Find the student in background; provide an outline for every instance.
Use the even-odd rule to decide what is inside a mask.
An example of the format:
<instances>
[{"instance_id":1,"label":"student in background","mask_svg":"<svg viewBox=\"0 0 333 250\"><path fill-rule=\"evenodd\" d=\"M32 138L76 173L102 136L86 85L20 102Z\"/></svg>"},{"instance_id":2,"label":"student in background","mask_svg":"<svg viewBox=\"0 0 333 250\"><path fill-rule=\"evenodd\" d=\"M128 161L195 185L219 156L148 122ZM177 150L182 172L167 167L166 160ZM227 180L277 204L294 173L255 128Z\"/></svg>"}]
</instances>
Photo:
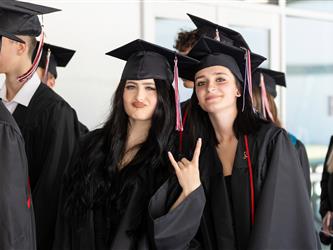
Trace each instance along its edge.
<instances>
[{"instance_id":1,"label":"student in background","mask_svg":"<svg viewBox=\"0 0 333 250\"><path fill-rule=\"evenodd\" d=\"M48 250L52 247L58 204L58 198L62 176L69 161L80 132L76 113L65 100L41 82L36 72L40 57L44 40L44 32L37 15L41 15L58 11L58 9L13 0L13 1L0 1L0 31L2 35L2 44L0 54L0 73L5 74L5 82L0 94L3 103L13 116L20 129L25 142L34 212L35 216L37 245L37 250ZM38 35L41 42L38 48L37 56L32 58Z\"/></svg>"},{"instance_id":2,"label":"student in background","mask_svg":"<svg viewBox=\"0 0 333 250\"><path fill-rule=\"evenodd\" d=\"M271 70L270 69L258 68L253 74L253 104L256 109L262 116L262 117L275 123L278 127L282 127L279 119L278 112L274 99L277 95L276 85L286 87L285 73ZM310 198L311 196L310 165L307 154L304 144L293 135L288 132L289 137L291 142L294 146L298 155L302 169L306 181L306 185L308 192Z\"/></svg>"},{"instance_id":3,"label":"student in background","mask_svg":"<svg viewBox=\"0 0 333 250\"><path fill-rule=\"evenodd\" d=\"M73 50L57 46L50 44L44 43L43 48L42 55L37 69L37 73L41 81L49 87L53 89L55 87L56 81L58 77L57 67L66 67L69 62L72 58L76 51ZM79 121L80 130L80 134L83 135L89 132L89 129L83 124ZM37 44L34 55L36 55L39 42Z\"/></svg>"}]
</instances>

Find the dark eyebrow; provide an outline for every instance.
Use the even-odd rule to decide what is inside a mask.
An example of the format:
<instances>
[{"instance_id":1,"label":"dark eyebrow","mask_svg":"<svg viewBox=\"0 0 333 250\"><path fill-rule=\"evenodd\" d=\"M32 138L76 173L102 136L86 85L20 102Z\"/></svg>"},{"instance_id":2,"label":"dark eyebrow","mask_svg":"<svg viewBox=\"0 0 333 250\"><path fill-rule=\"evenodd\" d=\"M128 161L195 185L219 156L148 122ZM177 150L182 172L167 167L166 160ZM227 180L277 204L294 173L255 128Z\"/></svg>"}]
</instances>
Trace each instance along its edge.
<instances>
[{"instance_id":1,"label":"dark eyebrow","mask_svg":"<svg viewBox=\"0 0 333 250\"><path fill-rule=\"evenodd\" d=\"M227 74L222 72L214 72L213 75L226 75L227 77ZM203 78L206 76L200 75L199 76L195 78L195 81L199 79L199 78Z\"/></svg>"},{"instance_id":2,"label":"dark eyebrow","mask_svg":"<svg viewBox=\"0 0 333 250\"><path fill-rule=\"evenodd\" d=\"M149 86L155 86L154 82L143 82L142 85ZM136 81L130 80L125 83L127 84L131 84L138 85Z\"/></svg>"},{"instance_id":3,"label":"dark eyebrow","mask_svg":"<svg viewBox=\"0 0 333 250\"><path fill-rule=\"evenodd\" d=\"M197 77L196 76L195 81L201 78L202 78L206 77L202 75Z\"/></svg>"},{"instance_id":4,"label":"dark eyebrow","mask_svg":"<svg viewBox=\"0 0 333 250\"><path fill-rule=\"evenodd\" d=\"M212 74L217 75L228 75L226 73L220 72L215 72Z\"/></svg>"},{"instance_id":5,"label":"dark eyebrow","mask_svg":"<svg viewBox=\"0 0 333 250\"><path fill-rule=\"evenodd\" d=\"M141 84L146 85L150 85L154 86L156 85L152 82L144 82Z\"/></svg>"},{"instance_id":6,"label":"dark eyebrow","mask_svg":"<svg viewBox=\"0 0 333 250\"><path fill-rule=\"evenodd\" d=\"M137 85L137 83L133 81L127 81L126 84L132 84Z\"/></svg>"}]
</instances>

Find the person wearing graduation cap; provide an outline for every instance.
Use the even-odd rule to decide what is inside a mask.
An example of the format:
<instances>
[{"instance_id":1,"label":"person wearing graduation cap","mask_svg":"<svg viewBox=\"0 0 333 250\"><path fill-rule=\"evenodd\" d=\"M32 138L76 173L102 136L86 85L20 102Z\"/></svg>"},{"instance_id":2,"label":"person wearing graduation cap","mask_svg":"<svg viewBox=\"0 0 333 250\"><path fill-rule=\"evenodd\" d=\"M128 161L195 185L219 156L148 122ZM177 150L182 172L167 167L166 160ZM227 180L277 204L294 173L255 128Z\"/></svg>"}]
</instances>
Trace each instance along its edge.
<instances>
[{"instance_id":1,"label":"person wearing graduation cap","mask_svg":"<svg viewBox=\"0 0 333 250\"><path fill-rule=\"evenodd\" d=\"M194 15L187 13L188 16L196 27L196 29L189 31L180 31L177 35L176 41L174 46L182 55L187 55L192 48L201 36L207 36L222 42L229 45L233 45L239 47L243 47L249 49L249 47L242 35L236 31L217 24L210 21ZM184 86L187 88L193 88L194 82L184 79Z\"/></svg>"},{"instance_id":2,"label":"person wearing graduation cap","mask_svg":"<svg viewBox=\"0 0 333 250\"><path fill-rule=\"evenodd\" d=\"M37 73L41 81L49 87L53 89L55 86L57 77L58 77L57 67L66 67L69 62L72 58L76 51L70 49L57 46L50 44L44 43L41 58L37 69ZM80 130L80 134L83 135L89 132L89 129L83 124L79 121ZM37 53L37 48L39 44L38 42L34 54L35 56Z\"/></svg>"},{"instance_id":3,"label":"person wearing graduation cap","mask_svg":"<svg viewBox=\"0 0 333 250\"><path fill-rule=\"evenodd\" d=\"M36 237L34 215L31 199L31 195L28 180L28 164L25 151L23 138L19 129L14 119L0 100L0 162L0 181L1 185L0 192L0 206L1 210L0 219L1 223L0 242L0 249L21 250L23 249L36 250Z\"/></svg>"},{"instance_id":4,"label":"person wearing graduation cap","mask_svg":"<svg viewBox=\"0 0 333 250\"><path fill-rule=\"evenodd\" d=\"M259 117L253 110L251 99L251 69L255 69L265 59L247 50L225 44L203 36L190 52L189 56L200 61L199 65L184 73L184 77L195 82L194 93L191 98L191 107L188 120L190 128L189 138L184 138L184 144L189 144L188 150L184 152L184 158L177 162L169 155L174 167L180 167L192 156L196 138L202 138L203 144L199 160L200 176L206 199L205 208L202 216L191 213L192 206L188 206L192 196L180 201L181 188L176 178L171 177L150 200L149 214L154 220L155 238L157 249L203 249L207 250L226 249L320 249L316 234L310 203L301 169L294 149L285 130ZM184 232L193 233L191 241L183 240ZM198 220L200 224L198 231L189 231ZM174 203L179 205L172 209Z\"/></svg>"},{"instance_id":5,"label":"person wearing graduation cap","mask_svg":"<svg viewBox=\"0 0 333 250\"><path fill-rule=\"evenodd\" d=\"M54 88L56 81L58 76L57 67L66 67L69 62L72 58L76 51L73 50L57 46L50 44L44 43L41 58L37 69L37 73L42 82L51 88ZM37 52L37 47L34 54L35 56Z\"/></svg>"},{"instance_id":6,"label":"person wearing graduation cap","mask_svg":"<svg viewBox=\"0 0 333 250\"><path fill-rule=\"evenodd\" d=\"M180 55L175 52L151 43L138 39L107 53L109 55L127 61L122 74L120 82L114 94L112 109L109 117L102 128L88 133L81 141L66 175L60 204L61 208L56 233L56 239L53 249L70 249L74 250L85 249L113 249L117 250L144 249L155 249L151 224L147 211L149 199L157 189L166 179L170 175L172 167L169 162L166 151L174 151L173 133L175 129L182 130L179 118L179 99L177 91L178 71L196 64L196 60ZM187 195L204 199L202 189L185 184ZM189 180L198 170L193 167L188 169L186 175ZM203 204L192 209L198 213L203 210ZM175 89L171 86L174 80Z\"/></svg>"},{"instance_id":7,"label":"person wearing graduation cap","mask_svg":"<svg viewBox=\"0 0 333 250\"><path fill-rule=\"evenodd\" d=\"M76 114L66 101L41 82L36 72L41 55L44 39L44 32L37 15L41 15L59 11L58 9L19 1L0 1L0 33L2 41L0 55L0 73L5 73L5 83L0 92L3 103L13 116L19 127L25 141L25 147L27 156L36 227L37 248L41 250L51 249L53 240L56 219L61 178L72 153L74 146L79 135L79 127ZM32 58L36 43L36 37L40 36L40 41L36 57Z\"/></svg>"},{"instance_id":8,"label":"person wearing graduation cap","mask_svg":"<svg viewBox=\"0 0 333 250\"><path fill-rule=\"evenodd\" d=\"M253 74L253 104L257 111L262 115L264 119L267 119L275 123L278 127L282 127L280 121L278 117L278 111L274 99L277 95L276 85L286 87L285 73L281 72L263 68L258 68ZM297 152L306 182L306 185L308 192L310 198L311 196L310 165L307 154L304 144L288 131L288 135Z\"/></svg>"},{"instance_id":9,"label":"person wearing graduation cap","mask_svg":"<svg viewBox=\"0 0 333 250\"><path fill-rule=\"evenodd\" d=\"M193 30L188 32L179 32L177 38L175 48L186 56L195 44L202 36L206 36L219 41L224 44L231 45L242 48L250 49L248 45L243 37L239 32L212 22L203 18L187 13L188 16L196 27L197 28ZM182 103L182 110L184 129L186 133L187 130L188 122L187 121L190 98ZM191 86L193 89L194 83L189 80L183 79L184 86ZM183 146L182 143L182 138L180 138L179 149L181 153ZM182 137L182 132L179 136Z\"/></svg>"}]
</instances>

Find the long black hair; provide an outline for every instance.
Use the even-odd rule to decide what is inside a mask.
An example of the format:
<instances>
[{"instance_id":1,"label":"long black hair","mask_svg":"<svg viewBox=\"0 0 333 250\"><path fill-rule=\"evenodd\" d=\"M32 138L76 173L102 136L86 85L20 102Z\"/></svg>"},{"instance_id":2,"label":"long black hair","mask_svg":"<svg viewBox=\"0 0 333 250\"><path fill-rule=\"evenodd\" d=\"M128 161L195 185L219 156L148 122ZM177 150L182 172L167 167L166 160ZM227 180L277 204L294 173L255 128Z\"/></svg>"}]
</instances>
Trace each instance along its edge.
<instances>
[{"instance_id":1,"label":"long black hair","mask_svg":"<svg viewBox=\"0 0 333 250\"><path fill-rule=\"evenodd\" d=\"M194 90L191 98L188 110L189 137L190 148L194 148L197 138L202 138L204 142L212 141L216 146L218 143L214 129L211 123L207 112L206 112L200 107L198 103L199 103L195 90L196 87L194 85ZM252 106L252 101L247 88L245 94L245 106L243 111L243 95L237 99L236 103L237 109L237 115L234 122L233 126L233 130L237 139L242 135L247 134L253 133L259 129L260 125L263 121L259 116L254 110ZM243 93L243 86L236 79L236 85L240 93ZM236 77L233 78L237 79Z\"/></svg>"},{"instance_id":2,"label":"long black hair","mask_svg":"<svg viewBox=\"0 0 333 250\"><path fill-rule=\"evenodd\" d=\"M98 203L107 203L115 197L112 191L117 180L118 166L124 155L128 134L129 118L124 109L123 96L126 81L122 80L119 84L114 94L111 111L110 115L102 128L88 134L82 141L78 151L73 158L71 166L68 172L65 176L64 191L65 198L64 209L65 216L77 224L88 213L86 212ZM155 80L157 95L157 105L153 114L151 125L147 138L139 147L139 151L126 168L133 164L137 168L147 168L152 169L156 172L163 172L167 171L168 161L166 151L173 151L174 139L173 139L175 124L175 100L173 88L170 83L162 80Z\"/></svg>"}]
</instances>

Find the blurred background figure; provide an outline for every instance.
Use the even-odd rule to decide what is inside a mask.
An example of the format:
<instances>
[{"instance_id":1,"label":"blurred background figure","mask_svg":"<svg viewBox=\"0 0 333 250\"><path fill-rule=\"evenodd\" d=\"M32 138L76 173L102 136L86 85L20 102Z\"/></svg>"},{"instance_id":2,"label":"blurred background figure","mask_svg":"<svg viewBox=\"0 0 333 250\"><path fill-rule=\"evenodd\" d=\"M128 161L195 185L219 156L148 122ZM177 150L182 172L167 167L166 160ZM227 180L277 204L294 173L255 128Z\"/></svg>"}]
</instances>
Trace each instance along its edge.
<instances>
[{"instance_id":1,"label":"blurred background figure","mask_svg":"<svg viewBox=\"0 0 333 250\"><path fill-rule=\"evenodd\" d=\"M55 86L57 77L58 77L57 67L66 67L69 62L72 58L76 51L73 50L45 43L43 47L42 56L38 66L37 71L39 77L43 83L52 88ZM34 55L38 52L36 48ZM37 49L39 44L38 42L36 47Z\"/></svg>"},{"instance_id":2,"label":"blurred background figure","mask_svg":"<svg viewBox=\"0 0 333 250\"><path fill-rule=\"evenodd\" d=\"M42 55L36 72L42 82L52 89L54 89L58 76L57 67L66 67L69 62L76 52L73 50L57 46L51 44L45 43L43 46ZM80 134L83 135L90 131L83 123L79 122L79 126ZM39 43L38 42L35 50L34 55L36 55Z\"/></svg>"},{"instance_id":3,"label":"blurred background figure","mask_svg":"<svg viewBox=\"0 0 333 250\"><path fill-rule=\"evenodd\" d=\"M277 127L282 127L279 117L278 110L274 99L277 95L277 86L286 87L286 83L285 74L282 72L270 70L271 69L258 68L253 74L252 82L253 84L253 102L254 106L259 113L266 119L271 121L276 124ZM291 133L287 133L291 142L294 146L296 150L304 176L309 196L310 198L311 194L310 167L310 166L306 150L304 144L293 135Z\"/></svg>"}]
</instances>

